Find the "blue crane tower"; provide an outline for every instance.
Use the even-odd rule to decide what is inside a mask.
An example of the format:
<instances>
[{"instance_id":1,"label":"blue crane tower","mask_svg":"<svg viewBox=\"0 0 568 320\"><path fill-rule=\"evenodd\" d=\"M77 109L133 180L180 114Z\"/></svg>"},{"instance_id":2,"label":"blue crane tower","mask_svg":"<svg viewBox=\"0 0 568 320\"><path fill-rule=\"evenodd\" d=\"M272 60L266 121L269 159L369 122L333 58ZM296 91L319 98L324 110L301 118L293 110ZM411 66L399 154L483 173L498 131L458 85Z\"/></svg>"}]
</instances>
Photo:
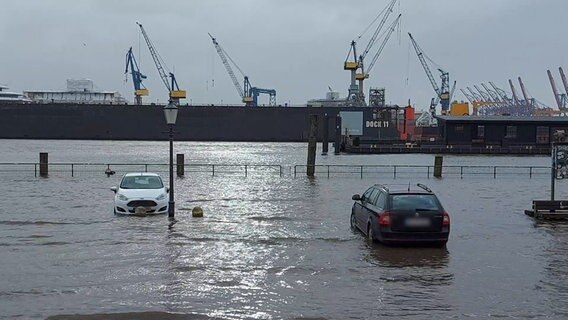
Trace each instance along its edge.
<instances>
[{"instance_id":1,"label":"blue crane tower","mask_svg":"<svg viewBox=\"0 0 568 320\"><path fill-rule=\"evenodd\" d=\"M137 23L141 30L143 36L145 40L150 52L159 74L169 93L169 100L175 102L173 103L179 104L179 99L186 99L186 90L180 90L176 80L175 75L171 72L166 73L165 69L163 66L164 64L162 59L154 47L152 43L141 23Z\"/></svg>"},{"instance_id":2,"label":"blue crane tower","mask_svg":"<svg viewBox=\"0 0 568 320\"><path fill-rule=\"evenodd\" d=\"M242 70L219 44L216 39L209 32L209 35L221 60L227 71L236 89L245 105L254 107L258 106L258 96L261 94L269 95L269 106L276 106L276 90L260 88L252 86L248 78ZM234 65L244 78L244 85L241 86L231 66L231 62Z\"/></svg>"},{"instance_id":3,"label":"blue crane tower","mask_svg":"<svg viewBox=\"0 0 568 320\"><path fill-rule=\"evenodd\" d=\"M129 50L127 53L126 58L126 65L125 74L128 74L129 70L131 74L134 87L135 100L135 104L140 105L142 104L142 96L148 96L149 92L142 83L142 80L148 78L140 72L138 64L136 60L132 51L132 46Z\"/></svg>"},{"instance_id":4,"label":"blue crane tower","mask_svg":"<svg viewBox=\"0 0 568 320\"><path fill-rule=\"evenodd\" d=\"M426 58L433 63L433 61L427 57L423 51L413 38L411 33L408 33L415 50L420 61L434 90L436 94L436 98L432 100L430 107L430 111L432 115L434 115L436 106L440 103L441 105L441 114L443 115L448 114L450 105L451 95L449 85L449 73L445 71L440 68L437 69L441 74L441 87L439 87L435 80L433 75L426 61ZM454 86L455 89L455 83Z\"/></svg>"}]
</instances>

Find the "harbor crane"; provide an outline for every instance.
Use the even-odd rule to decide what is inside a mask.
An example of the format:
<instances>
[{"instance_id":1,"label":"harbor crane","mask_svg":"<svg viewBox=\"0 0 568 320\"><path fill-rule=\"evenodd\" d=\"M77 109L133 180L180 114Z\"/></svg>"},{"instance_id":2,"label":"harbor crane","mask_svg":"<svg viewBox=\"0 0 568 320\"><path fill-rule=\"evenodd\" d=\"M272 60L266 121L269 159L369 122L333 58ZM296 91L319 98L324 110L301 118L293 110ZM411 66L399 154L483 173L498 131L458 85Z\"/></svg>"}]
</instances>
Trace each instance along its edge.
<instances>
[{"instance_id":1,"label":"harbor crane","mask_svg":"<svg viewBox=\"0 0 568 320\"><path fill-rule=\"evenodd\" d=\"M132 76L133 85L134 85L135 104L140 105L142 104L142 96L148 96L149 92L142 83L142 80L148 78L140 72L138 64L132 51L132 47L131 46L126 56L126 65L125 74L128 74L129 70Z\"/></svg>"},{"instance_id":2,"label":"harbor crane","mask_svg":"<svg viewBox=\"0 0 568 320\"><path fill-rule=\"evenodd\" d=\"M250 82L249 79L242 70L219 44L217 40L209 32L209 35L221 60L227 71L238 93L242 99L242 101L245 105L254 107L258 106L258 98L260 94L264 94L269 95L269 106L276 106L276 90L253 87ZM233 70L229 61L234 65L244 78L244 85L241 86Z\"/></svg>"},{"instance_id":3,"label":"harbor crane","mask_svg":"<svg viewBox=\"0 0 568 320\"><path fill-rule=\"evenodd\" d=\"M430 111L434 116L435 112L435 108L439 102L441 105L441 114L443 115L447 114L449 109L451 96L450 92L449 83L449 73L445 71L440 68L437 69L441 74L441 87L437 84L431 71L426 60L426 58L431 62L435 64L431 59L427 57L421 48L414 39L411 33L408 33L415 50L419 59L436 94L436 99L431 102Z\"/></svg>"},{"instance_id":4,"label":"harbor crane","mask_svg":"<svg viewBox=\"0 0 568 320\"><path fill-rule=\"evenodd\" d=\"M163 66L164 64L162 59L156 50L145 30L141 24L137 22L137 24L140 28L147 45L157 69L160 77L168 90L169 94L169 100L179 105L179 99L186 99L186 90L180 90L176 79L174 73L170 72L166 73L166 72Z\"/></svg>"},{"instance_id":5,"label":"harbor crane","mask_svg":"<svg viewBox=\"0 0 568 320\"><path fill-rule=\"evenodd\" d=\"M547 72L551 85L557 106L560 111L566 112L568 108L568 104L567 95L564 93L559 93L559 92L556 86L554 78L550 70L547 70ZM559 69L563 83L566 85L566 78L563 71L561 67Z\"/></svg>"},{"instance_id":6,"label":"harbor crane","mask_svg":"<svg viewBox=\"0 0 568 320\"><path fill-rule=\"evenodd\" d=\"M380 48L375 55L372 62L369 67L366 73L364 69L364 60L367 55L375 44L378 39L382 29L394 7L398 0L392 0L387 6L375 19L358 38L359 40L365 32L382 16L382 18L378 25L365 49L361 55L357 56L356 40L351 41L350 48L344 63L344 70L350 71L351 75L351 80L347 96L348 105L353 106L365 106L365 96L363 90L363 81L369 77L369 73L389 38L392 31L389 32ZM390 27L393 29L400 19L400 14L396 21L398 21ZM349 61L351 53L353 55L353 59Z\"/></svg>"}]
</instances>

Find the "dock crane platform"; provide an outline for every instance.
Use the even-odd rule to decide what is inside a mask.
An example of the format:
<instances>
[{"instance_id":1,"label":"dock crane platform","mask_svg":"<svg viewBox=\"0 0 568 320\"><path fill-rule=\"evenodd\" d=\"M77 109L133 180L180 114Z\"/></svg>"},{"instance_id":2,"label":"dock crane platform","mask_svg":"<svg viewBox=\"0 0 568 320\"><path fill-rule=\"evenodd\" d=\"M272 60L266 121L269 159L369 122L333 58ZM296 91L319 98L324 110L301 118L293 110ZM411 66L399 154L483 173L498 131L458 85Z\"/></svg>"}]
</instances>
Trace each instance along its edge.
<instances>
[{"instance_id":1,"label":"dock crane platform","mask_svg":"<svg viewBox=\"0 0 568 320\"><path fill-rule=\"evenodd\" d=\"M166 72L163 66L163 62L160 56L156 50L145 30L141 24L137 22L137 24L140 28L143 36L145 40L150 52L159 74L169 93L169 100L175 102L173 103L179 104L179 99L186 99L186 90L181 90L178 85L175 75L171 72L166 73Z\"/></svg>"},{"instance_id":2,"label":"dock crane platform","mask_svg":"<svg viewBox=\"0 0 568 320\"><path fill-rule=\"evenodd\" d=\"M248 78L242 70L219 44L217 40L209 33L208 33L222 62L226 69L237 91L245 105L254 107L258 106L258 96L261 94L265 94L269 95L269 106L276 106L276 90L260 88L252 86ZM233 70L229 61L235 66L244 78L244 85L241 86Z\"/></svg>"},{"instance_id":3,"label":"dock crane platform","mask_svg":"<svg viewBox=\"0 0 568 320\"><path fill-rule=\"evenodd\" d=\"M451 97L449 81L449 73L445 71L440 68L437 69L441 74L441 87L437 84L431 71L426 60L427 56L425 55L423 51L414 39L411 33L408 33L409 36L422 66L425 71L430 82L436 94L436 98L432 100L430 107L430 113L435 114L435 109L439 102L441 105L441 114L444 115L448 114L449 110L450 103Z\"/></svg>"},{"instance_id":4,"label":"dock crane platform","mask_svg":"<svg viewBox=\"0 0 568 320\"><path fill-rule=\"evenodd\" d=\"M348 105L353 106L366 106L364 90L363 86L364 80L369 78L369 73L372 67L380 55L392 33L395 25L397 25L400 19L400 14L395 22L389 28L383 42L374 57L366 72L364 68L364 62L365 58L375 44L389 16L398 0L392 0L387 6L375 19L358 38L359 39L369 28L372 25L382 16L382 18L370 39L365 49L361 55L357 55L356 40L351 41L350 48L346 59L344 63L344 70L350 71L351 75L351 80L347 96ZM349 60L352 53L353 55L353 60Z\"/></svg>"},{"instance_id":5,"label":"dock crane platform","mask_svg":"<svg viewBox=\"0 0 568 320\"><path fill-rule=\"evenodd\" d=\"M142 96L146 96L149 94L149 90L142 84L142 80L148 78L140 72L138 64L136 60L132 51L132 47L131 46L126 56L126 65L125 74L128 74L129 70L132 76L133 83L135 91L134 90L135 100L135 104L140 105L142 104Z\"/></svg>"}]
</instances>

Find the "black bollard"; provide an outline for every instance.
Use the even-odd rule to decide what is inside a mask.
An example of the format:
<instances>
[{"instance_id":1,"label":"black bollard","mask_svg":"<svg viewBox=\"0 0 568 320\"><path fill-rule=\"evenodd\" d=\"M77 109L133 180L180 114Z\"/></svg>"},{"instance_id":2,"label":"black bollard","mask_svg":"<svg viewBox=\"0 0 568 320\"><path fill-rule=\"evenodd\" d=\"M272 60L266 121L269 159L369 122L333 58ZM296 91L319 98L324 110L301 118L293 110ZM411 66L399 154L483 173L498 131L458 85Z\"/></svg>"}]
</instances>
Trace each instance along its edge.
<instances>
[{"instance_id":1,"label":"black bollard","mask_svg":"<svg viewBox=\"0 0 568 320\"><path fill-rule=\"evenodd\" d=\"M340 115L339 114L336 116L335 131L334 151L335 156L336 155L340 154L341 144L341 134L342 120Z\"/></svg>"},{"instance_id":2,"label":"black bollard","mask_svg":"<svg viewBox=\"0 0 568 320\"><path fill-rule=\"evenodd\" d=\"M308 146L307 169L307 176L314 177L315 173L315 162L316 158L317 140L318 116L313 114L310 116L310 120L309 141Z\"/></svg>"},{"instance_id":3,"label":"black bollard","mask_svg":"<svg viewBox=\"0 0 568 320\"><path fill-rule=\"evenodd\" d=\"M326 112L323 118L323 128L322 147L322 155L327 155L329 147L329 117L327 113Z\"/></svg>"},{"instance_id":4,"label":"black bollard","mask_svg":"<svg viewBox=\"0 0 568 320\"><path fill-rule=\"evenodd\" d=\"M48 175L48 153L46 152L41 152L39 155L39 166L40 176L43 177L47 177Z\"/></svg>"},{"instance_id":5,"label":"black bollard","mask_svg":"<svg viewBox=\"0 0 568 320\"><path fill-rule=\"evenodd\" d=\"M180 177L184 176L184 165L185 167L184 158L184 154L177 154L176 157L177 176Z\"/></svg>"},{"instance_id":6,"label":"black bollard","mask_svg":"<svg viewBox=\"0 0 568 320\"><path fill-rule=\"evenodd\" d=\"M443 160L443 156L437 155L436 157L435 155L434 172L434 177L439 178L443 177L442 176Z\"/></svg>"}]
</instances>

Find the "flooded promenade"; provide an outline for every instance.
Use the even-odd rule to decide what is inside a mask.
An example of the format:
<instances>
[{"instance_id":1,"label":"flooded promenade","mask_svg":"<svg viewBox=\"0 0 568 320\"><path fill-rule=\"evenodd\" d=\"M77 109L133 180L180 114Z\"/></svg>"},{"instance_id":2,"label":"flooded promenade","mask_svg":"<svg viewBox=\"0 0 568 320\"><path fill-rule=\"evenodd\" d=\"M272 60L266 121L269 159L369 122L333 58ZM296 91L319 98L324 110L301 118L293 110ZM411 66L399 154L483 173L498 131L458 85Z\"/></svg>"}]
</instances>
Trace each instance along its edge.
<instances>
[{"instance_id":1,"label":"flooded promenade","mask_svg":"<svg viewBox=\"0 0 568 320\"><path fill-rule=\"evenodd\" d=\"M176 215L179 221L171 231L167 227L167 217L119 217L112 214L112 192L109 188L118 184L122 171L108 178L103 172L80 172L74 176L56 171L47 178L36 178L33 171L0 172L0 257L0 319L43 319L55 315L149 312L192 314L192 318L255 319L376 319L389 316L400 319L458 319L467 318L562 319L568 317L568 222L538 223L523 214L533 199L549 198L550 177L546 175L521 175L432 179L407 177L361 178L357 175L331 178L317 176L313 179L288 174L292 166L306 164L307 144L199 143L176 143L176 153L185 153L186 163L280 165L287 168L284 175L249 175L189 173L175 181ZM368 244L362 235L348 228L352 194L362 192L373 183L404 184L426 183L438 196L451 216L452 228L447 248L394 248ZM167 146L164 142L63 141L30 141L2 140L0 146L0 162L38 162L38 152L50 152L50 162L167 163ZM317 164L388 164L433 165L434 155L330 155L323 157L318 153ZM445 156L443 165L505 165L548 166L551 158L541 156L529 157ZM557 199L568 199L568 182L558 181ZM191 208L202 206L205 218L191 218ZM167 182L168 173L160 172Z\"/></svg>"}]
</instances>

